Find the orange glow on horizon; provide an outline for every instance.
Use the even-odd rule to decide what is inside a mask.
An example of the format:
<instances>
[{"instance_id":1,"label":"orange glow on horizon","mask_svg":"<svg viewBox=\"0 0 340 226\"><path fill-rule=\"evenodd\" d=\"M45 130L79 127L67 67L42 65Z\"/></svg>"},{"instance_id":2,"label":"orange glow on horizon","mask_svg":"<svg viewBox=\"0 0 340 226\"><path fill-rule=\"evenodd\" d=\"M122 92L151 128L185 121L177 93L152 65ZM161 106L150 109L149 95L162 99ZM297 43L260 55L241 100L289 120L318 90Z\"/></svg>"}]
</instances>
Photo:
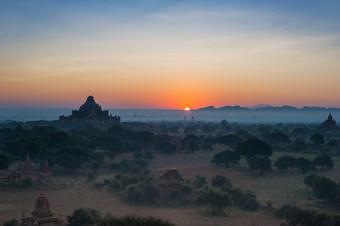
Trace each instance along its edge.
<instances>
[{"instance_id":1,"label":"orange glow on horizon","mask_svg":"<svg viewBox=\"0 0 340 226\"><path fill-rule=\"evenodd\" d=\"M186 111L190 111L191 109L189 107L185 107L184 111L185 110Z\"/></svg>"}]
</instances>

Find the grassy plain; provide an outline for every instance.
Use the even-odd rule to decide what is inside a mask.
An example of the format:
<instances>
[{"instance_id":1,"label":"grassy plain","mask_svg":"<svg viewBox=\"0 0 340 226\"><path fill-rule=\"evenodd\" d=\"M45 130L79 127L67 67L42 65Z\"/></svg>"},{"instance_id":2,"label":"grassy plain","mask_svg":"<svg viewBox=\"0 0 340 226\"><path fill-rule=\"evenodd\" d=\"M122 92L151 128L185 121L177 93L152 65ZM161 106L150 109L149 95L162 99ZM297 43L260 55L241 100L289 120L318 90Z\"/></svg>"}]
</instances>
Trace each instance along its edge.
<instances>
[{"instance_id":1,"label":"grassy plain","mask_svg":"<svg viewBox=\"0 0 340 226\"><path fill-rule=\"evenodd\" d=\"M100 170L94 182L87 182L85 170L80 176L56 176L42 180L51 209L55 216L64 216L71 215L76 208L92 208L100 211L103 216L108 213L119 216L128 215L153 216L168 220L182 226L200 225L204 226L231 225L259 225L264 226L280 225L280 220L275 217L272 212L264 207L270 204L274 208L278 208L283 204L295 204L303 208L315 207L323 210L327 206L314 198L312 192L304 186L303 181L306 174L291 170L285 174L281 174L277 169L273 168L272 172L263 174L248 172L245 161L241 161L239 165L228 168L219 168L209 162L213 155L222 150L223 146L217 146L214 151L199 151L194 154L168 155L162 154L156 154L150 165L151 173L157 177L163 175L169 168L176 168L184 179L193 181L196 175L206 176L209 183L213 176L219 174L227 176L231 181L233 186L254 191L261 205L260 209L255 212L248 212L235 208L226 208L227 216L218 217L209 215L210 206L202 207L193 206L177 207L139 206L127 204L113 193L108 192L106 188L98 189L93 185L97 182L101 182L105 179L114 179L114 174L105 169ZM0 223L13 218L20 219L23 211L27 217L33 211L35 202L40 193L40 183L28 189L10 188L3 185L0 189ZM334 169L322 171L318 170L312 173L323 175L332 178L338 182L340 157L333 157L335 164ZM291 155L295 157L302 157L313 159L316 155L307 153L296 154L292 153L274 152L272 162L282 155ZM130 156L126 154L122 156L117 156L116 160ZM1 171L1 178L9 172Z\"/></svg>"}]
</instances>

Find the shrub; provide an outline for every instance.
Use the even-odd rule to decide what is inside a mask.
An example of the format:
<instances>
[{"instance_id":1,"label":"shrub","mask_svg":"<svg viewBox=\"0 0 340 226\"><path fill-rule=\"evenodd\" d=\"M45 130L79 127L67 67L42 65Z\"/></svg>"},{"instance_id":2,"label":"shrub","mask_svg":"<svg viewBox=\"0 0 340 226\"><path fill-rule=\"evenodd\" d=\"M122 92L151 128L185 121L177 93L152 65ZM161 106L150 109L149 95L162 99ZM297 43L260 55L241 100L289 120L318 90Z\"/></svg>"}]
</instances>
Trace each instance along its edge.
<instances>
[{"instance_id":1,"label":"shrub","mask_svg":"<svg viewBox=\"0 0 340 226\"><path fill-rule=\"evenodd\" d=\"M259 202L254 198L252 197L250 198L244 203L242 208L245 210L250 211L254 211L258 209L259 205Z\"/></svg>"},{"instance_id":2,"label":"shrub","mask_svg":"<svg viewBox=\"0 0 340 226\"><path fill-rule=\"evenodd\" d=\"M4 225L2 226L18 226L18 220L14 219L10 219L12 220L6 221L2 224Z\"/></svg>"},{"instance_id":3,"label":"shrub","mask_svg":"<svg viewBox=\"0 0 340 226\"><path fill-rule=\"evenodd\" d=\"M114 179L115 180L111 180L110 183L110 190L114 191L115 192L119 191L121 189L121 185L118 180Z\"/></svg>"},{"instance_id":4,"label":"shrub","mask_svg":"<svg viewBox=\"0 0 340 226\"><path fill-rule=\"evenodd\" d=\"M232 185L230 181L227 177L221 175L217 175L215 176L214 176L211 182L212 187L217 188L219 188L223 190L228 191L232 188Z\"/></svg>"},{"instance_id":5,"label":"shrub","mask_svg":"<svg viewBox=\"0 0 340 226\"><path fill-rule=\"evenodd\" d=\"M194 187L197 188L201 188L205 186L206 184L207 186L207 182L206 177L200 176L201 175L196 175L195 177L195 181L193 183Z\"/></svg>"}]
</instances>

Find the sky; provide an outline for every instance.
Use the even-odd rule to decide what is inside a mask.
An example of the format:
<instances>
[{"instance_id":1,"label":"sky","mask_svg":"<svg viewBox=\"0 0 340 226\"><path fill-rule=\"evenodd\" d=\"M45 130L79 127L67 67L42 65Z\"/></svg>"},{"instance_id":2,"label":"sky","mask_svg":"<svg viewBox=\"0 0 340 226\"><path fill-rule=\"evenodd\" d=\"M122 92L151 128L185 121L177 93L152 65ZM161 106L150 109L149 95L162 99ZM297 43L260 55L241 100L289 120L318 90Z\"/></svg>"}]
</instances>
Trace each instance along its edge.
<instances>
[{"instance_id":1,"label":"sky","mask_svg":"<svg viewBox=\"0 0 340 226\"><path fill-rule=\"evenodd\" d=\"M199 108L211 105L218 107L229 105L251 106L259 104L270 104L275 106L290 105L298 107L307 106L340 107L340 0L287 0L283 1L261 0L211 0L207 1L151 0L122 1L104 0L0 0L0 108L32 107L65 108L78 108L90 94L105 108L115 108L184 109L184 107Z\"/></svg>"}]
</instances>

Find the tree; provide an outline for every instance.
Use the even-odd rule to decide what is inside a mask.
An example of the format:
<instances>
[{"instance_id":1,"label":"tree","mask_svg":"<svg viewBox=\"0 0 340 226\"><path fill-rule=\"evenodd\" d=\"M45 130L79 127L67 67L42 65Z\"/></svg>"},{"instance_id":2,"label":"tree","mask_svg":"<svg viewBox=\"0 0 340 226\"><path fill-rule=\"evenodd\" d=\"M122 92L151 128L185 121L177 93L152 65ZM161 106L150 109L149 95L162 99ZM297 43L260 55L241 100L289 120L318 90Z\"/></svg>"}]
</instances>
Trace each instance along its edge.
<instances>
[{"instance_id":1,"label":"tree","mask_svg":"<svg viewBox=\"0 0 340 226\"><path fill-rule=\"evenodd\" d=\"M215 163L218 166L229 167L231 163L232 164L239 164L240 156L239 152L235 151L225 150L225 151L215 154L212 160L211 159L211 163Z\"/></svg>"},{"instance_id":2,"label":"tree","mask_svg":"<svg viewBox=\"0 0 340 226\"><path fill-rule=\"evenodd\" d=\"M314 193L317 198L322 199L329 201L330 201L334 200L337 194L339 187L336 183L336 182L328 178L321 176L317 176L313 181L312 185L312 189Z\"/></svg>"},{"instance_id":3,"label":"tree","mask_svg":"<svg viewBox=\"0 0 340 226\"><path fill-rule=\"evenodd\" d=\"M97 173L97 171L100 165L99 162L95 161L93 161L91 165L92 168L95 173Z\"/></svg>"},{"instance_id":4,"label":"tree","mask_svg":"<svg viewBox=\"0 0 340 226\"><path fill-rule=\"evenodd\" d=\"M317 147L323 144L324 144L324 138L320 133L316 133L312 135L310 139L311 139L314 145L315 146Z\"/></svg>"},{"instance_id":5,"label":"tree","mask_svg":"<svg viewBox=\"0 0 340 226\"><path fill-rule=\"evenodd\" d=\"M201 175L196 175L195 178L195 182L194 180L193 185L197 188L201 188L205 186L206 184L207 186L207 182L206 177L200 176Z\"/></svg>"},{"instance_id":6,"label":"tree","mask_svg":"<svg viewBox=\"0 0 340 226\"><path fill-rule=\"evenodd\" d=\"M11 157L9 153L2 151L0 151L0 170L3 170L8 168L11 162Z\"/></svg>"},{"instance_id":7,"label":"tree","mask_svg":"<svg viewBox=\"0 0 340 226\"><path fill-rule=\"evenodd\" d=\"M72 216L68 216L67 219L69 223L68 225L71 226L91 226L99 222L100 218L100 213L96 210L88 208L88 209L81 208L74 210L74 211Z\"/></svg>"},{"instance_id":8,"label":"tree","mask_svg":"<svg viewBox=\"0 0 340 226\"><path fill-rule=\"evenodd\" d=\"M241 142L242 141L237 135L233 134L227 134L229 135L224 135L217 138L217 142L221 144L232 146L234 146Z\"/></svg>"},{"instance_id":9,"label":"tree","mask_svg":"<svg viewBox=\"0 0 340 226\"><path fill-rule=\"evenodd\" d=\"M313 175L307 176L305 177L304 182L304 183L308 189L309 188L312 187L314 179L318 176L314 174Z\"/></svg>"},{"instance_id":10,"label":"tree","mask_svg":"<svg viewBox=\"0 0 340 226\"><path fill-rule=\"evenodd\" d=\"M270 172L271 170L271 161L267 156L255 155L247 160L249 166L249 170L252 171L256 170L260 170L261 173L266 172Z\"/></svg>"},{"instance_id":11,"label":"tree","mask_svg":"<svg viewBox=\"0 0 340 226\"><path fill-rule=\"evenodd\" d=\"M303 158L300 158L296 159L296 165L299 170L303 173L306 173L308 171L315 170L315 165L309 160L302 157Z\"/></svg>"},{"instance_id":12,"label":"tree","mask_svg":"<svg viewBox=\"0 0 340 226\"><path fill-rule=\"evenodd\" d=\"M209 190L205 190L196 198L196 202L200 204L208 204L211 206L213 214L216 215L220 215L224 214L223 208L227 206L231 206L232 204L230 196L227 192L222 191L218 189L207 189Z\"/></svg>"},{"instance_id":13,"label":"tree","mask_svg":"<svg viewBox=\"0 0 340 226\"><path fill-rule=\"evenodd\" d=\"M324 212L319 212L314 215L313 218L313 225L331 226L338 225L339 225L339 222L336 221L335 216L333 213L326 212L322 211Z\"/></svg>"},{"instance_id":14,"label":"tree","mask_svg":"<svg viewBox=\"0 0 340 226\"><path fill-rule=\"evenodd\" d=\"M333 162L331 157L327 155L320 155L316 157L313 161L313 163L317 166L321 166L321 170L325 169L324 168L324 166L329 169L333 168L334 164L334 162Z\"/></svg>"},{"instance_id":15,"label":"tree","mask_svg":"<svg viewBox=\"0 0 340 226\"><path fill-rule=\"evenodd\" d=\"M85 163L89 161L89 153L90 152L85 149L76 147L66 147L68 148L63 148L57 151L57 156L56 163L57 163L62 167L68 168L69 172L70 172L77 168L78 168L82 165L81 164Z\"/></svg>"},{"instance_id":16,"label":"tree","mask_svg":"<svg viewBox=\"0 0 340 226\"><path fill-rule=\"evenodd\" d=\"M256 138L252 138L244 142L237 144L236 151L237 151L241 154L239 155L246 157L247 160L256 155L269 156L273 155L272 154L272 150L271 146L264 142Z\"/></svg>"},{"instance_id":17,"label":"tree","mask_svg":"<svg viewBox=\"0 0 340 226\"><path fill-rule=\"evenodd\" d=\"M306 147L305 139L303 138L298 138L294 140L293 145L293 150L296 151L304 151Z\"/></svg>"},{"instance_id":18,"label":"tree","mask_svg":"<svg viewBox=\"0 0 340 226\"><path fill-rule=\"evenodd\" d=\"M302 211L299 207L295 206L291 206L291 207L287 209L284 213L284 218L285 216L290 225L294 226L299 224L299 223L303 221L305 216L304 211Z\"/></svg>"},{"instance_id":19,"label":"tree","mask_svg":"<svg viewBox=\"0 0 340 226\"><path fill-rule=\"evenodd\" d=\"M217 175L215 176L214 176L211 182L211 186L214 188L218 188L224 191L229 191L232 187L232 185L229 179L226 177L222 175Z\"/></svg>"},{"instance_id":20,"label":"tree","mask_svg":"<svg viewBox=\"0 0 340 226\"><path fill-rule=\"evenodd\" d=\"M131 216L117 217L109 215L108 215L99 221L98 226L126 226L130 225L141 226L174 226L176 225L172 223L164 220L152 217L145 217Z\"/></svg>"},{"instance_id":21,"label":"tree","mask_svg":"<svg viewBox=\"0 0 340 226\"><path fill-rule=\"evenodd\" d=\"M110 160L112 165L112 162L114 159L116 155L114 152L110 151L106 151L105 154Z\"/></svg>"},{"instance_id":22,"label":"tree","mask_svg":"<svg viewBox=\"0 0 340 226\"><path fill-rule=\"evenodd\" d=\"M5 221L3 224L3 226L18 226L18 220L16 219L12 219L8 221Z\"/></svg>"},{"instance_id":23,"label":"tree","mask_svg":"<svg viewBox=\"0 0 340 226\"><path fill-rule=\"evenodd\" d=\"M276 131L274 132L264 133L263 135L265 140L271 143L275 143L282 144L289 143L290 141L288 135L280 131Z\"/></svg>"},{"instance_id":24,"label":"tree","mask_svg":"<svg viewBox=\"0 0 340 226\"><path fill-rule=\"evenodd\" d=\"M294 168L296 165L296 159L294 157L290 156L282 156L278 158L275 163L274 166L276 166L281 172L282 174L285 170L286 173L288 170L288 168Z\"/></svg>"}]
</instances>

